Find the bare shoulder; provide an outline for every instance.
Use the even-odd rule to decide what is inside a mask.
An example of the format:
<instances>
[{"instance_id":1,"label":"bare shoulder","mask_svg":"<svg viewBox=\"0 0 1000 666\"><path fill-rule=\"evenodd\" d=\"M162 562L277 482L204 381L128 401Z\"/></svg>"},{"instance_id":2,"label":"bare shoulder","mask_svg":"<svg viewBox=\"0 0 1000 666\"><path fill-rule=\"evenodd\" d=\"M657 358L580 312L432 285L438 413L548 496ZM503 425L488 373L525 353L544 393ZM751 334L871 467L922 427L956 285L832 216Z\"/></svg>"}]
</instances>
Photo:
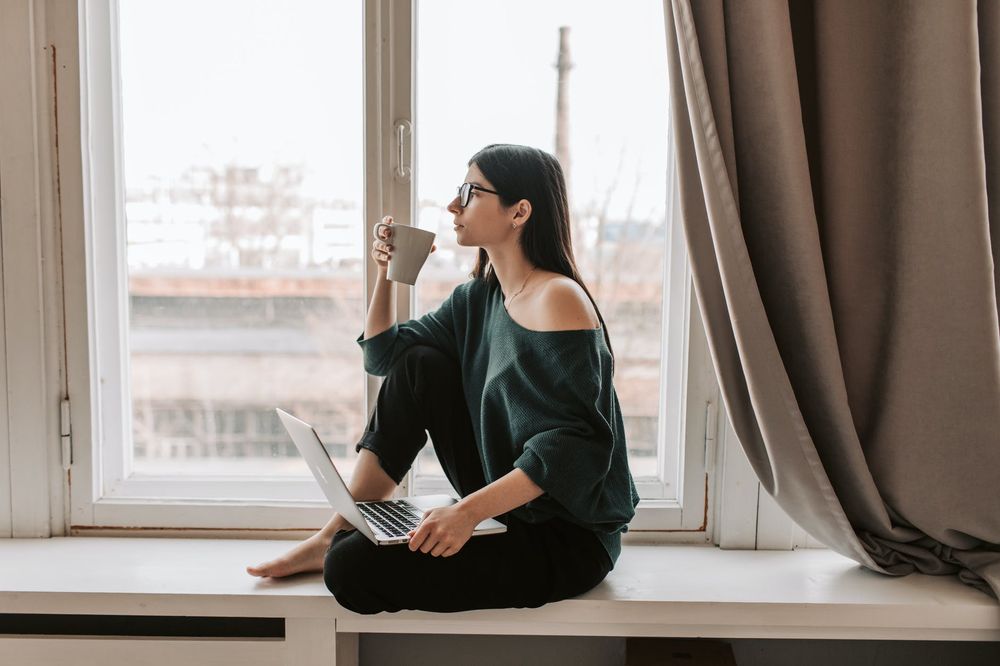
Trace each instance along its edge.
<instances>
[{"instance_id":1,"label":"bare shoulder","mask_svg":"<svg viewBox=\"0 0 1000 666\"><path fill-rule=\"evenodd\" d=\"M539 322L542 326L542 330L549 331L587 329L596 329L601 324L595 309L585 290L574 280L565 276L559 275L546 281L540 290L537 298L539 306Z\"/></svg>"}]
</instances>

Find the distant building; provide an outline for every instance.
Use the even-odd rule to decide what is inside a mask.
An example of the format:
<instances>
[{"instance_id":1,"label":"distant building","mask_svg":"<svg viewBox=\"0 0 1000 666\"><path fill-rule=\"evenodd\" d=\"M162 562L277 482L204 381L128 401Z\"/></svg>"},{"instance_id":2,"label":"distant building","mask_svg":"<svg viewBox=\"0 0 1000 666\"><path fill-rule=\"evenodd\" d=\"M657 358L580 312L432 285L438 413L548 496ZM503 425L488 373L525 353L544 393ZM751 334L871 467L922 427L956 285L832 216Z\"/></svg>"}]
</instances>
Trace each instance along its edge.
<instances>
[{"instance_id":1,"label":"distant building","mask_svg":"<svg viewBox=\"0 0 1000 666\"><path fill-rule=\"evenodd\" d=\"M272 182L254 170L231 168L215 175L200 168L177 184L130 189L126 204L129 270L131 393L136 466L155 470L155 461L206 458L274 460L299 456L272 411L278 405L316 423L333 456L348 458L368 418L363 412L364 379L360 349L355 342L364 325L362 270L371 236L360 233L362 210L355 203L308 200L297 193L294 169L277 170ZM624 220L614 221L580 217L574 242L581 271L600 277L587 281L607 321L617 357L616 388L623 408L632 461L653 459L659 408L659 370L661 338L663 226ZM451 215L442 204L422 203L418 210L418 226L438 233L437 249L423 271L419 294L429 308L443 299L470 272L475 250L457 247L451 240Z\"/></svg>"}]
</instances>

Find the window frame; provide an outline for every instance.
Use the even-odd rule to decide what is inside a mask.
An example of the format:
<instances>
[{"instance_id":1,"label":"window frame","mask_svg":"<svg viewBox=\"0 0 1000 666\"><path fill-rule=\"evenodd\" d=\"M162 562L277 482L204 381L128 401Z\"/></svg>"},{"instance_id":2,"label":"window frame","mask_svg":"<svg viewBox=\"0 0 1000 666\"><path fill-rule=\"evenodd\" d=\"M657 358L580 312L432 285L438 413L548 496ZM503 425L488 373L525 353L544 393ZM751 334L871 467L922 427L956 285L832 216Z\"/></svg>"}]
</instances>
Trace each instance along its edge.
<instances>
[{"instance_id":1,"label":"window frame","mask_svg":"<svg viewBox=\"0 0 1000 666\"><path fill-rule=\"evenodd\" d=\"M295 494L315 490L313 479L216 482L213 498L197 501L163 498L169 486L181 493L213 494L208 484L179 477L128 483L109 483L102 495L102 480L120 476L124 464L104 457L102 447L119 446L130 427L131 411L123 392L101 393L100 384L125 386L125 362L120 352L127 337L127 296L118 283L125 274L124 203L121 178L120 101L117 90L117 50L114 44L117 0L81 0L78 13L79 65L79 174L79 193L70 184L69 219L80 221L80 229L65 234L63 259L67 281L65 296L67 371L72 406L73 450L71 470L78 483L67 481L69 498L68 534L99 530L107 534L141 529L211 530L259 535L261 531L314 530L327 522L331 511L325 501L311 501ZM661 476L672 481L677 497L641 501L624 541L712 542L715 456L720 415L720 395L695 298L682 225L676 169L671 158L668 177L668 255L665 262L660 407L658 437ZM416 217L415 180L411 175L418 144L404 137L417 124L414 92L416 1L364 0L364 62L372 64L365 71L364 220L379 219L384 211L392 211L397 223L411 224ZM417 477L412 470L394 493L454 492L443 478ZM407 321L415 310L415 289L399 283L395 307L398 321ZM286 500L228 501L227 494L260 492L262 482ZM365 412L374 404L383 378L366 375ZM378 268L371 261L365 263L365 303L370 302ZM399 128L403 130L403 175L398 168ZM59 119L72 131L74 98L70 90L68 120ZM664 455L672 442L680 442L677 457ZM95 220L117 219L117 224L97 227ZM94 265L115 266L117 271L94 271ZM67 41L77 25L63 27ZM668 150L673 154L672 127L668 132ZM127 496L145 488L145 498Z\"/></svg>"},{"instance_id":2,"label":"window frame","mask_svg":"<svg viewBox=\"0 0 1000 666\"><path fill-rule=\"evenodd\" d=\"M668 122L667 139L668 160L667 183L666 257L663 280L660 392L657 443L659 481L635 482L641 496L648 489L664 499L642 499L622 541L686 542L703 543L712 541L716 484L713 471L718 446L720 392L708 348L704 326L698 311L681 217L679 183L675 160L673 126ZM455 492L443 476L423 476L410 469L405 481L415 494Z\"/></svg>"},{"instance_id":3,"label":"window frame","mask_svg":"<svg viewBox=\"0 0 1000 666\"><path fill-rule=\"evenodd\" d=\"M83 274L84 298L67 299L66 318L76 324L67 331L68 365L77 370L69 375L74 416L73 469L88 482L70 485L71 532L99 527L107 531L125 527L238 530L273 530L286 525L307 525L296 529L313 529L326 523L331 513L327 501L313 498L319 493L313 478L201 480L169 475L124 480L125 456L132 452L124 443L131 428L131 410L124 388L128 383L126 359L118 350L127 348L127 267L125 259L120 97L118 89L117 0L81 0L79 12L80 130L83 233L64 255L68 273ZM407 182L390 185L382 183L395 167L394 146L376 139L393 135L381 123L400 114L398 95L387 95L399 55L398 48L378 48L388 42L399 13L366 1L362 20L365 32L363 62L375 63L365 75L365 220L374 216L370 211L393 207L409 189ZM227 499L231 497L252 497L256 494L269 498L256 501ZM408 214L396 213L398 223L410 223ZM94 266L113 266L114 270L94 271ZM95 224L95 220L116 220L114 224ZM374 278L369 265L366 282ZM82 424L81 411L91 417ZM371 394L370 378L365 391Z\"/></svg>"},{"instance_id":4,"label":"window frame","mask_svg":"<svg viewBox=\"0 0 1000 666\"><path fill-rule=\"evenodd\" d=\"M0 29L0 147L0 284L0 461L0 538L47 537L60 529L59 511L62 506L61 480L56 441L59 432L58 409L62 387L61 362L62 335L58 308L59 262L49 259L60 211L54 206L57 184L53 180L53 133L49 99L49 71L54 65L54 50L46 40L44 4L39 0L19 0L5 4Z\"/></svg>"}]
</instances>

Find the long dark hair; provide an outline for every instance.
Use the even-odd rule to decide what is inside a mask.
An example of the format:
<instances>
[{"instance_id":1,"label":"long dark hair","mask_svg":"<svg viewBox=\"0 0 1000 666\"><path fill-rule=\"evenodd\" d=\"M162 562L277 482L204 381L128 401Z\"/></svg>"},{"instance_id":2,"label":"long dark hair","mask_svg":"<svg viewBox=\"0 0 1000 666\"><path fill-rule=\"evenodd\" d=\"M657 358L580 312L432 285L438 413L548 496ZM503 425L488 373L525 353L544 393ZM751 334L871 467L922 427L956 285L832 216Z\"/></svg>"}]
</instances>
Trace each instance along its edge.
<instances>
[{"instance_id":1,"label":"long dark hair","mask_svg":"<svg viewBox=\"0 0 1000 666\"><path fill-rule=\"evenodd\" d=\"M614 372L614 355L605 321L592 295L578 272L573 254L567 190L562 167L555 157L540 149L514 144L490 144L475 154L468 162L468 166L475 164L497 191L501 205L507 209L522 199L527 199L532 207L529 222L522 232L519 243L526 256L533 265L571 278L584 289L594 306L604 330L605 340L612 357L612 376ZM477 260L470 277L485 280L489 285L498 281L485 249L479 248Z\"/></svg>"}]
</instances>

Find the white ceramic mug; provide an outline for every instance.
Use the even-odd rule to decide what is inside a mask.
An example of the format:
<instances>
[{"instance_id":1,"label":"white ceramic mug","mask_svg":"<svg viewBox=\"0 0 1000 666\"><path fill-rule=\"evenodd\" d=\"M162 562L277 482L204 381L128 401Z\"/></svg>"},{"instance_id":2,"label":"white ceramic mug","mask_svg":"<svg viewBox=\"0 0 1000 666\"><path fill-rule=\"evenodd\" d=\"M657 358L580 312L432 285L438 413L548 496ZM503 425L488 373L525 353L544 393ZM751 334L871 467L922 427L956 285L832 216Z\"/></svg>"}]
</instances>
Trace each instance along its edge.
<instances>
[{"instance_id":1,"label":"white ceramic mug","mask_svg":"<svg viewBox=\"0 0 1000 666\"><path fill-rule=\"evenodd\" d=\"M392 233L388 241L393 247L388 263L387 278L391 281L414 285L418 275L430 253L436 234L413 226L378 222L373 228L374 238L380 239L380 228L385 227L391 229Z\"/></svg>"}]
</instances>

